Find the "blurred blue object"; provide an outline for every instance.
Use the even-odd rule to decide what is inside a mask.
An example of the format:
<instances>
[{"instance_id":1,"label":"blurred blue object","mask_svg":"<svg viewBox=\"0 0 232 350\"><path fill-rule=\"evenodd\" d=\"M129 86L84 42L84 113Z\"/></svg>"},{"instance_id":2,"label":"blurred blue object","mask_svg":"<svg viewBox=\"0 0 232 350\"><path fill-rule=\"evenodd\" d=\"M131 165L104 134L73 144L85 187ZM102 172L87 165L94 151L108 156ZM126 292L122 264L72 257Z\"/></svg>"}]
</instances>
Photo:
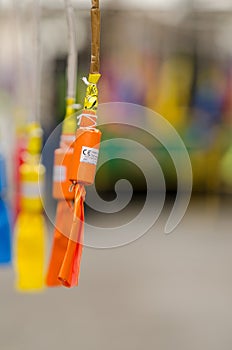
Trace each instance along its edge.
<instances>
[{"instance_id":1,"label":"blurred blue object","mask_svg":"<svg viewBox=\"0 0 232 350\"><path fill-rule=\"evenodd\" d=\"M9 264L11 261L11 231L10 218L8 206L6 202L4 200L4 196L6 193L7 187L6 170L6 166L5 161L2 155L0 155L0 264Z\"/></svg>"},{"instance_id":2,"label":"blurred blue object","mask_svg":"<svg viewBox=\"0 0 232 350\"><path fill-rule=\"evenodd\" d=\"M4 157L0 154L0 197L1 197L5 194L7 187L6 170L6 166Z\"/></svg>"},{"instance_id":3,"label":"blurred blue object","mask_svg":"<svg viewBox=\"0 0 232 350\"><path fill-rule=\"evenodd\" d=\"M11 261L11 230L9 212L7 205L1 198L0 200L0 264L9 264Z\"/></svg>"}]
</instances>

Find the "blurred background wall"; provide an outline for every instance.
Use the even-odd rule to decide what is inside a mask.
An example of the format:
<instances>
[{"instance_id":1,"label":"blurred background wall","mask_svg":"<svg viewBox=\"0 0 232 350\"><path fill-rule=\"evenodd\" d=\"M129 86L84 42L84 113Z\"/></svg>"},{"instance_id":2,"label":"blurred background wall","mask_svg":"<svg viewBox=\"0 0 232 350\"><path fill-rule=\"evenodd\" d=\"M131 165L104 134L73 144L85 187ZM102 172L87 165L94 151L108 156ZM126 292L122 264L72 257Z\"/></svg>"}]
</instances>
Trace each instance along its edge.
<instances>
[{"instance_id":1,"label":"blurred background wall","mask_svg":"<svg viewBox=\"0 0 232 350\"><path fill-rule=\"evenodd\" d=\"M102 12L102 77L99 88L101 103L116 101L140 104L160 113L178 130L189 152L193 169L194 193L200 195L193 198L184 218L172 235L164 235L163 231L170 208L169 202L157 223L141 239L119 249L100 250L84 248L80 285L72 290L60 289L46 289L44 293L30 295L17 293L13 287L14 276L13 269L0 268L0 350L19 350L64 349L71 348L111 350L117 349L198 350L231 350L232 340L231 326L232 322L231 232L232 154L232 47L231 43L232 23L232 0L101 0ZM13 157L17 135L21 127L31 116L33 109L32 103L34 71L32 17L33 5L31 0L0 0L0 152L7 156L9 176L12 177ZM41 0L41 91L40 110L45 142L56 125L62 121L65 111L67 44L66 19L62 0ZM88 73L90 56L90 27L89 14L90 0L72 0L75 7L78 50L79 56L77 101L82 104L85 86L80 79ZM124 161L123 166L115 163L103 168L96 183L101 191L113 189L114 179L124 175L131 179L135 190L144 192L146 184L140 172L136 172L134 167ZM166 184L170 193L176 189L176 173L168 152L155 140L148 139L146 134L140 133L138 138L157 158L165 173ZM132 219L141 207L141 201L135 201L135 205L126 210L122 216L110 217L106 223L116 226ZM132 129L122 130L112 128L104 130L104 138L125 134L129 138L135 137ZM105 217L87 211L87 219L102 228ZM51 182L52 156L51 151L46 160L48 176ZM144 125L153 121L141 115ZM130 156L131 149L124 150ZM51 184L48 191L51 200ZM50 238L54 229L50 226ZM213 193L217 196L203 196ZM12 192L12 180L9 187Z\"/></svg>"},{"instance_id":2,"label":"blurred background wall","mask_svg":"<svg viewBox=\"0 0 232 350\"><path fill-rule=\"evenodd\" d=\"M232 6L229 1L222 1L217 4L213 1L188 0L156 1L116 1L104 0L102 4L102 46L101 50L102 64L102 78L100 85L100 103L116 101L135 103L151 108L162 115L177 129L184 141L191 157L194 177L194 192L230 193L232 185L231 175L232 163L231 125L232 121L232 50L230 42L230 36L232 28ZM14 136L15 131L31 112L30 98L33 73L32 12L33 6L30 1L5 1L0 2L0 38L1 46L0 79L1 119L1 132L8 128ZM41 41L42 61L41 101L40 106L42 124L45 131L45 139L56 125L63 119L65 108L67 44L66 22L63 1L42 1ZM77 40L79 57L78 72L78 85L77 100L82 103L85 87L80 78L88 73L90 52L90 26L87 0L75 1ZM168 189L175 190L176 182L175 173L164 149L155 142L146 146L158 157L165 172ZM10 155L12 147L3 136L1 142L3 148ZM102 190L111 189L107 174ZM136 185L138 190L144 190L144 183L138 178ZM128 166L128 173L132 172Z\"/></svg>"}]
</instances>

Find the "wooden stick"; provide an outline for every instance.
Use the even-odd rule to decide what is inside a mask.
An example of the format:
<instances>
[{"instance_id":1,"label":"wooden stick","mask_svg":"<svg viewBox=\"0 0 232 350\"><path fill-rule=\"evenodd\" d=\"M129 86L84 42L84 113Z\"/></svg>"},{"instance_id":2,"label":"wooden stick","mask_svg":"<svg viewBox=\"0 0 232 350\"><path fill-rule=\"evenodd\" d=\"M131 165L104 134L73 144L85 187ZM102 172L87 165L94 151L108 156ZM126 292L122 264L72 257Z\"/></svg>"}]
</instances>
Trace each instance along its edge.
<instances>
[{"instance_id":1,"label":"wooden stick","mask_svg":"<svg viewBox=\"0 0 232 350\"><path fill-rule=\"evenodd\" d=\"M91 17L92 36L91 53L91 60L90 73L93 74L98 74L100 70L100 17L99 0L92 0Z\"/></svg>"}]
</instances>

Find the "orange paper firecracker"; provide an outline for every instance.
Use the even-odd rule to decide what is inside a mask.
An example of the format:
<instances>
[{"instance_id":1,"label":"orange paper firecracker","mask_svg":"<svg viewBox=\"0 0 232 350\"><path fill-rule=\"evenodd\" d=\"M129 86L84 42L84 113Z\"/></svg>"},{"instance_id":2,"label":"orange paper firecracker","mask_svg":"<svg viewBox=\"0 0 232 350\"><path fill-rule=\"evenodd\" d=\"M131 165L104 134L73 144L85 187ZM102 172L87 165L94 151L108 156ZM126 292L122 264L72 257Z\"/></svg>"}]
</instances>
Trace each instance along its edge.
<instances>
[{"instance_id":1,"label":"orange paper firecracker","mask_svg":"<svg viewBox=\"0 0 232 350\"><path fill-rule=\"evenodd\" d=\"M80 271L80 264L83 244L84 226L84 206L85 192L84 185L91 185L94 181L101 137L101 132L95 128L96 124L96 116L94 111L84 111L81 117L80 127L77 131L74 145L73 160L70 166L70 182L74 190L75 196L73 214L73 220L69 237L67 248L59 275L59 279L64 286L71 287L77 285Z\"/></svg>"},{"instance_id":2,"label":"orange paper firecracker","mask_svg":"<svg viewBox=\"0 0 232 350\"><path fill-rule=\"evenodd\" d=\"M83 114L81 116L80 127L77 131L76 136L76 140L74 144L73 161L71 164L70 175L70 181L75 184L76 183L81 183L85 185L92 185L94 182L95 175L100 143L101 139L101 132L95 128L96 124L96 116L95 112L91 111L83 111Z\"/></svg>"},{"instance_id":3,"label":"orange paper firecracker","mask_svg":"<svg viewBox=\"0 0 232 350\"><path fill-rule=\"evenodd\" d=\"M73 143L75 140L75 135L67 134L63 134L61 138L60 148L56 149L54 155L53 181L53 197L58 200L66 199L67 200L74 200L74 193L70 189L70 166L72 161L73 155Z\"/></svg>"},{"instance_id":4,"label":"orange paper firecracker","mask_svg":"<svg viewBox=\"0 0 232 350\"><path fill-rule=\"evenodd\" d=\"M84 210L85 190L84 186L93 184L95 176L101 137L101 132L96 128L97 124L97 117L96 112L98 105L98 93L97 84L100 78L99 67L100 31L100 18L99 1L92 0L92 7L91 11L92 27L91 64L89 77L83 79L87 86L83 112L79 118L79 128L77 129L75 141L70 143L68 147L62 146L55 153L54 179L53 194L55 198L59 200L57 210L56 225L51 258L47 276L47 286L55 286L61 284L66 287L72 287L78 284L80 269L80 264L84 239Z\"/></svg>"},{"instance_id":5,"label":"orange paper firecracker","mask_svg":"<svg viewBox=\"0 0 232 350\"><path fill-rule=\"evenodd\" d=\"M77 55L75 25L74 11L69 0L64 0L65 2L69 39L69 50L67 76L68 76L67 83L66 115L63 125L60 143L60 147L55 151L54 158L53 183L53 197L58 200L52 250L46 278L46 282L47 286L52 287L62 285L58 278L59 274L66 252L68 245L68 239L73 219L73 208L74 192L70 191L69 170L72 159L73 149L72 145L75 140L75 136L76 124L74 120L71 116L75 113L76 90L77 60Z\"/></svg>"},{"instance_id":6,"label":"orange paper firecracker","mask_svg":"<svg viewBox=\"0 0 232 350\"><path fill-rule=\"evenodd\" d=\"M73 152L73 143L75 140L75 131L76 125L70 117L74 112L72 105L76 102L72 99L67 99L67 104L66 117L63 126L62 134L60 142L60 147L55 152L54 157L53 180L53 196L58 202L57 206L56 217L52 250L46 278L46 282L47 286L52 287L59 286L61 283L58 278L59 272L62 265L68 244L68 239L73 219L73 206L72 202L74 199L74 192L70 191L70 184L69 175Z\"/></svg>"},{"instance_id":7,"label":"orange paper firecracker","mask_svg":"<svg viewBox=\"0 0 232 350\"><path fill-rule=\"evenodd\" d=\"M56 220L53 244L51 257L47 275L46 284L49 286L57 286L61 284L67 287L72 287L77 285L80 268L80 263L82 251L84 227L84 206L85 192L84 185L91 185L94 181L101 137L101 132L95 128L96 124L96 111L84 110L80 118L80 128L77 130L75 142L71 143L72 137L62 137L63 143L61 143L61 148L55 151L54 175L53 188L53 196L58 200ZM69 139L69 147L67 142Z\"/></svg>"}]
</instances>

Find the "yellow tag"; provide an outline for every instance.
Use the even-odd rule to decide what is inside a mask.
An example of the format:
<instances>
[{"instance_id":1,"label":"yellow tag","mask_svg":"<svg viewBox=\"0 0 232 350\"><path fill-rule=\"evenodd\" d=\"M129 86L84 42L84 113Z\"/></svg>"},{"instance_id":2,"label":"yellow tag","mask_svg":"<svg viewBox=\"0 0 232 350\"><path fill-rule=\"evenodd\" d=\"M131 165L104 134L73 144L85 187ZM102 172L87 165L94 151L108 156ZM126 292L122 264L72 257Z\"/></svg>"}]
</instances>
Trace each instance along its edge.
<instances>
[{"instance_id":1,"label":"yellow tag","mask_svg":"<svg viewBox=\"0 0 232 350\"><path fill-rule=\"evenodd\" d=\"M88 81L93 84L97 84L101 76L101 74L89 74Z\"/></svg>"},{"instance_id":2,"label":"yellow tag","mask_svg":"<svg viewBox=\"0 0 232 350\"><path fill-rule=\"evenodd\" d=\"M84 103L84 109L91 110L97 110L98 106L98 90L96 85L95 84L91 84L87 87L86 94L86 95Z\"/></svg>"}]
</instances>

